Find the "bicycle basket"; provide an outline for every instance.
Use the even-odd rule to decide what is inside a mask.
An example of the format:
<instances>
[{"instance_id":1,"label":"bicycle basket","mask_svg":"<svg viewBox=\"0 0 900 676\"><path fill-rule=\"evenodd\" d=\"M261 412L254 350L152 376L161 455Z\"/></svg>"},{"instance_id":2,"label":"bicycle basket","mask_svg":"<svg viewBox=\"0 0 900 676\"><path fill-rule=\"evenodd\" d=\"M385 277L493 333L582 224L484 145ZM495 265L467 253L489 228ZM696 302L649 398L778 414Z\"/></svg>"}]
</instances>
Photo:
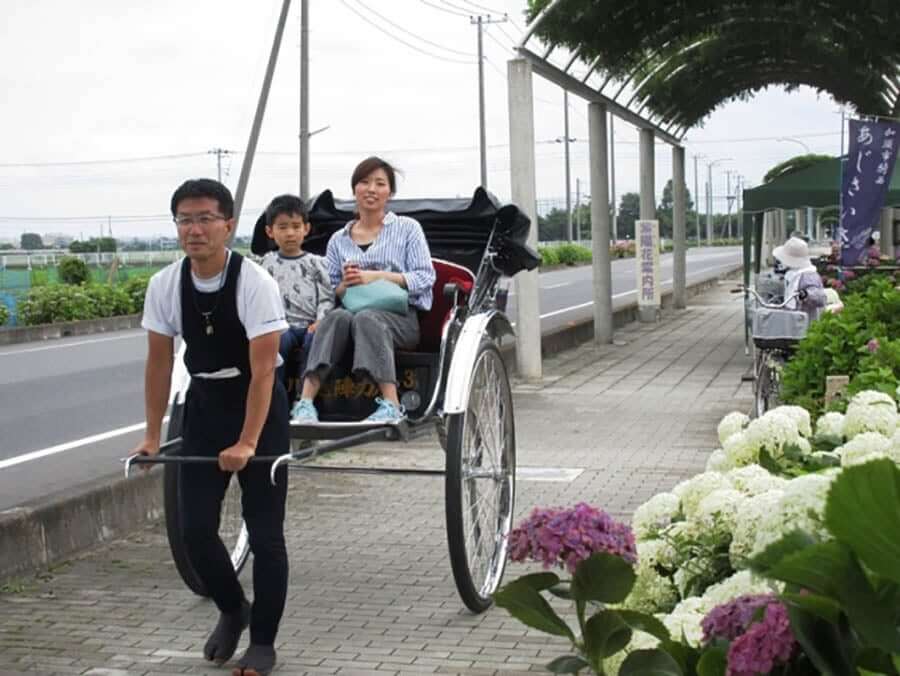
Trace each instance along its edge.
<instances>
[{"instance_id":1,"label":"bicycle basket","mask_svg":"<svg viewBox=\"0 0 900 676\"><path fill-rule=\"evenodd\" d=\"M753 316L752 333L754 344L758 347L764 349L788 349L796 345L805 335L808 327L808 316L805 312L779 309L758 308Z\"/></svg>"},{"instance_id":2,"label":"bicycle basket","mask_svg":"<svg viewBox=\"0 0 900 676\"><path fill-rule=\"evenodd\" d=\"M755 284L757 293L768 303L775 302L781 302L785 291L785 286L783 278L771 271L762 272L756 277Z\"/></svg>"}]
</instances>

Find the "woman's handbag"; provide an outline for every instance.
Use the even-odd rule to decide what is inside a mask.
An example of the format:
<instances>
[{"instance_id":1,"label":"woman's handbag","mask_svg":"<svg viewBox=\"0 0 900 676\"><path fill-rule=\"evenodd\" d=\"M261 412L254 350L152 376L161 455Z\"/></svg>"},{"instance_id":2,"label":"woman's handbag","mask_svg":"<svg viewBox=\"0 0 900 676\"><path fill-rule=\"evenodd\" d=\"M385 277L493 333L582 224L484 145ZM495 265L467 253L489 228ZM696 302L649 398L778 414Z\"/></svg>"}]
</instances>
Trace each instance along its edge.
<instances>
[{"instance_id":1,"label":"woman's handbag","mask_svg":"<svg viewBox=\"0 0 900 676\"><path fill-rule=\"evenodd\" d=\"M347 288L341 300L343 307L354 314L366 309L386 311L406 315L408 310L409 302L407 290L395 283L383 279L379 279L369 283L351 286Z\"/></svg>"}]
</instances>

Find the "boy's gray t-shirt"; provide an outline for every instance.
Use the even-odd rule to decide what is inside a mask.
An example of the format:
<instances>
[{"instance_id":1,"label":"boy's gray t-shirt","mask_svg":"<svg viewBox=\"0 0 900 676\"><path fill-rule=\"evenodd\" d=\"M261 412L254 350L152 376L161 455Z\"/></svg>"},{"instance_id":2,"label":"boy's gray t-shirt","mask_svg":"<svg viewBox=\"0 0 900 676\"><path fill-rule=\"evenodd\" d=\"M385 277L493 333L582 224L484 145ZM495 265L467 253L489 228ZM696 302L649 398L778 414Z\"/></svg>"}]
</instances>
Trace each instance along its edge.
<instances>
[{"instance_id":1,"label":"boy's gray t-shirt","mask_svg":"<svg viewBox=\"0 0 900 676\"><path fill-rule=\"evenodd\" d=\"M335 296L324 258L304 251L299 257L285 257L276 251L265 254L260 265L276 280L280 290L287 320L291 326L306 326L323 318L325 314L335 306Z\"/></svg>"}]
</instances>

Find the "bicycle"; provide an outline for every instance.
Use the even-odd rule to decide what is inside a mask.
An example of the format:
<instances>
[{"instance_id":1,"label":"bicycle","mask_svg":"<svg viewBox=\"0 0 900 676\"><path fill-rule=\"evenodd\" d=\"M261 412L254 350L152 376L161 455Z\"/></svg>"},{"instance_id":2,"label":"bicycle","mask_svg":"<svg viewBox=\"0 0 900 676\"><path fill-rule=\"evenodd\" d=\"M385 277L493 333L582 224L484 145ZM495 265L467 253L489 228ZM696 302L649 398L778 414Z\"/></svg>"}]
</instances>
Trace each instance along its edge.
<instances>
[{"instance_id":1,"label":"bicycle","mask_svg":"<svg viewBox=\"0 0 900 676\"><path fill-rule=\"evenodd\" d=\"M802 292L793 294L782 302L777 303L766 300L756 290L741 286L734 293L745 292L745 303L751 294L758 304L753 313L751 336L754 348L753 357L753 365L754 417L760 417L768 410L778 405L780 399L782 371L794 348L805 335L808 327L808 315L803 311L786 309L787 305L796 299L802 300L803 296Z\"/></svg>"}]
</instances>

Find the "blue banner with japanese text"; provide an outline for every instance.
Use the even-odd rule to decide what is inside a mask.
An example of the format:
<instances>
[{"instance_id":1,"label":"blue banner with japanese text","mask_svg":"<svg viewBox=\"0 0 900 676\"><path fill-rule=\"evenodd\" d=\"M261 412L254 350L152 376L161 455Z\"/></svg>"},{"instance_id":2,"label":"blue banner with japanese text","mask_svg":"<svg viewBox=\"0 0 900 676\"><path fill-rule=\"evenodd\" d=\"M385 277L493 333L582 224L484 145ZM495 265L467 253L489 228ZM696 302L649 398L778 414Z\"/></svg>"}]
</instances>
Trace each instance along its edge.
<instances>
[{"instance_id":1,"label":"blue banner with japanese text","mask_svg":"<svg viewBox=\"0 0 900 676\"><path fill-rule=\"evenodd\" d=\"M893 172L900 135L900 124L890 122L849 120L849 150L843 168L839 238L841 245L841 261L843 265L855 265L866 261L866 244L880 215Z\"/></svg>"}]
</instances>

